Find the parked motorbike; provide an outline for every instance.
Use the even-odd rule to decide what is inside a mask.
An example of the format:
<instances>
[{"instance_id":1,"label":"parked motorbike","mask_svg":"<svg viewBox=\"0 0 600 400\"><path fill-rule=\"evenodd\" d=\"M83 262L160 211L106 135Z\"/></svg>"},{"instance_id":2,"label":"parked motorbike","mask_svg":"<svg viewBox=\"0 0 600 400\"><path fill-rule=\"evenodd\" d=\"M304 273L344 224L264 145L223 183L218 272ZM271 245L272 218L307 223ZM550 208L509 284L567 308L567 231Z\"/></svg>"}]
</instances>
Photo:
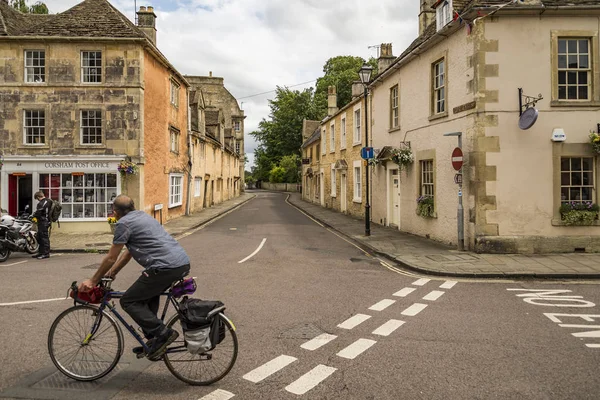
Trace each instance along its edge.
<instances>
[{"instance_id":1,"label":"parked motorbike","mask_svg":"<svg viewBox=\"0 0 600 400\"><path fill-rule=\"evenodd\" d=\"M12 252L17 251L26 252L30 254L34 254L38 252L39 248L39 244L37 239L36 232L33 230L34 226L33 218L28 214L27 210L20 218L15 218L9 215L3 215L0 219L0 262L6 261Z\"/></svg>"}]
</instances>

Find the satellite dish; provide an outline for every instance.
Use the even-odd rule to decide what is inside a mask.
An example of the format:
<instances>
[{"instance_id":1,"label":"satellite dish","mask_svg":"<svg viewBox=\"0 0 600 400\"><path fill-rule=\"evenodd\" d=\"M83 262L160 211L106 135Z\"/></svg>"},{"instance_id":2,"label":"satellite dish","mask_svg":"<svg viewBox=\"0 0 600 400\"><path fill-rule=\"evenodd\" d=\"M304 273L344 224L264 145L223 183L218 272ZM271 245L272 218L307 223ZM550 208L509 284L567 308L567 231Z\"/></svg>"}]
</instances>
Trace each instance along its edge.
<instances>
[{"instance_id":1,"label":"satellite dish","mask_svg":"<svg viewBox=\"0 0 600 400\"><path fill-rule=\"evenodd\" d=\"M519 120L518 124L520 129L525 130L526 130L532 127L535 123L538 117L538 110L532 107L531 108L527 108L522 114L519 119Z\"/></svg>"}]
</instances>

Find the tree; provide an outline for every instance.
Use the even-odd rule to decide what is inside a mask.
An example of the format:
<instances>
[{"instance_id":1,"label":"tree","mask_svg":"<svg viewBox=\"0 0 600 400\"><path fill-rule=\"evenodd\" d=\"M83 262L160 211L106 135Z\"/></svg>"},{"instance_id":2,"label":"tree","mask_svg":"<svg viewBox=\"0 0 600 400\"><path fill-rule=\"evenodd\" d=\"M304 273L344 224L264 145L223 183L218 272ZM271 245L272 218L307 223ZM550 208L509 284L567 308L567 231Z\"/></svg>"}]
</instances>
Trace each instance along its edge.
<instances>
[{"instance_id":1,"label":"tree","mask_svg":"<svg viewBox=\"0 0 600 400\"><path fill-rule=\"evenodd\" d=\"M41 14L48 14L49 11L45 3L39 1L29 7L24 0L12 0L10 3L11 6L22 13Z\"/></svg>"},{"instance_id":2,"label":"tree","mask_svg":"<svg viewBox=\"0 0 600 400\"><path fill-rule=\"evenodd\" d=\"M328 106L327 100L328 98L328 86L335 86L337 94L337 107L341 108L348 104L352 99L352 86L353 82L359 80L358 72L365 62L364 58L351 56L337 56L329 59L323 67L324 76L317 79L315 95L315 107L319 116L319 120L327 116ZM372 76L377 75L377 59L371 58L368 63L374 68Z\"/></svg>"},{"instance_id":3,"label":"tree","mask_svg":"<svg viewBox=\"0 0 600 400\"><path fill-rule=\"evenodd\" d=\"M284 168L279 166L275 166L270 172L269 177L269 182L274 183L280 183L284 182L285 178L285 174L286 172Z\"/></svg>"},{"instance_id":4,"label":"tree","mask_svg":"<svg viewBox=\"0 0 600 400\"><path fill-rule=\"evenodd\" d=\"M285 170L285 174L284 181L287 183L296 183L300 182L300 166L301 158L296 154L285 156L280 160L279 166Z\"/></svg>"}]
</instances>

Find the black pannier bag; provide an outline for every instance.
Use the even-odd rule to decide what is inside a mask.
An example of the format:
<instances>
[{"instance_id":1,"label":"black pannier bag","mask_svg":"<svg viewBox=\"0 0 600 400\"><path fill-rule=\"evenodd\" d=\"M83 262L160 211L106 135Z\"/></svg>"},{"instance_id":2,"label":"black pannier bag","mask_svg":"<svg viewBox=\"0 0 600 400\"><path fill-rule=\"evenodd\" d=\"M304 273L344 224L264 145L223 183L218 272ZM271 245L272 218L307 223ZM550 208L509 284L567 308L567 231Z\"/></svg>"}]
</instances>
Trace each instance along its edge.
<instances>
[{"instance_id":1,"label":"black pannier bag","mask_svg":"<svg viewBox=\"0 0 600 400\"><path fill-rule=\"evenodd\" d=\"M190 353L195 354L199 354L211 350L222 341L225 335L225 326L220 318L207 318L208 314L213 310L224 307L223 303L219 301L209 301L197 299L184 298L180 303L181 323L187 348Z\"/></svg>"}]
</instances>

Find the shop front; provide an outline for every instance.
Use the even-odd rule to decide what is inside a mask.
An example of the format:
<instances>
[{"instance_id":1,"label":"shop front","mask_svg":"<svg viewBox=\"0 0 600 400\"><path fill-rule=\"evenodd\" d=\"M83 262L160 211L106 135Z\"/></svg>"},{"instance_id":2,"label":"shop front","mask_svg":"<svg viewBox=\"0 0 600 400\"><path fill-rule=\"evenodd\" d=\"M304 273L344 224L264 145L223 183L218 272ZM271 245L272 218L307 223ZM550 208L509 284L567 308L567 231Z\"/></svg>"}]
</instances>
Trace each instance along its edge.
<instances>
[{"instance_id":1,"label":"shop front","mask_svg":"<svg viewBox=\"0 0 600 400\"><path fill-rule=\"evenodd\" d=\"M35 210L37 203L33 197L36 191L42 190L47 197L60 202L62 206L61 225L65 232L96 232L108 231L107 217L112 215L112 200L121 193L121 177L117 169L122 157L91 156L59 157L5 156L0 178L1 208L14 216L23 214L29 205L29 210Z\"/></svg>"}]
</instances>

